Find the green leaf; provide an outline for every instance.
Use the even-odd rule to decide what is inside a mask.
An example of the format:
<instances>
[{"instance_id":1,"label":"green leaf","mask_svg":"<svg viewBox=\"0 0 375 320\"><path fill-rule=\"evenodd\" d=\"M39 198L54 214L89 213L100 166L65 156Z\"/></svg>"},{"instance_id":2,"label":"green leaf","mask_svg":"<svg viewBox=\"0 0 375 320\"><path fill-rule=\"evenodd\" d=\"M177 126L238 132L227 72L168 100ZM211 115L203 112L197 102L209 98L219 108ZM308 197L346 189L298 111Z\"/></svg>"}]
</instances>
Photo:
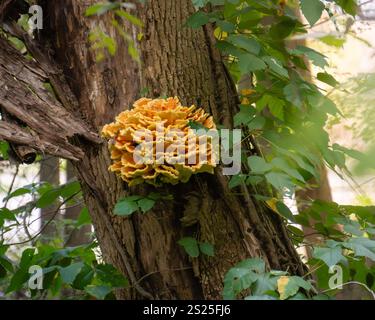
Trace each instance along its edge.
<instances>
[{"instance_id":1,"label":"green leaf","mask_svg":"<svg viewBox=\"0 0 375 320\"><path fill-rule=\"evenodd\" d=\"M214 246L212 244L205 242L199 242L199 248L202 253L209 256L213 257L214 255Z\"/></svg>"},{"instance_id":2,"label":"green leaf","mask_svg":"<svg viewBox=\"0 0 375 320\"><path fill-rule=\"evenodd\" d=\"M139 209L138 206L137 202L134 200L133 199L135 198L127 197L129 198L124 198L121 200L115 205L114 212L115 215L124 216L128 216L130 215Z\"/></svg>"},{"instance_id":3,"label":"green leaf","mask_svg":"<svg viewBox=\"0 0 375 320\"><path fill-rule=\"evenodd\" d=\"M279 99L274 97L270 102L269 107L271 114L282 121L284 121L284 108L285 104L283 100Z\"/></svg>"},{"instance_id":4,"label":"green leaf","mask_svg":"<svg viewBox=\"0 0 375 320\"><path fill-rule=\"evenodd\" d=\"M284 300L295 295L298 292L300 288L302 288L306 290L311 290L313 285L302 278L297 276L290 276L292 277L287 277L287 282L283 289L280 293L280 300Z\"/></svg>"},{"instance_id":5,"label":"green leaf","mask_svg":"<svg viewBox=\"0 0 375 320\"><path fill-rule=\"evenodd\" d=\"M328 45L333 46L339 48L341 48L346 41L344 38L339 38L331 35L327 35L329 36L326 36L319 38L319 40Z\"/></svg>"},{"instance_id":6,"label":"green leaf","mask_svg":"<svg viewBox=\"0 0 375 320\"><path fill-rule=\"evenodd\" d=\"M234 125L237 126L241 125L242 124L248 124L253 119L255 114L255 109L253 108L254 107L241 105L240 108L240 112L235 115L234 118Z\"/></svg>"},{"instance_id":7,"label":"green leaf","mask_svg":"<svg viewBox=\"0 0 375 320\"><path fill-rule=\"evenodd\" d=\"M254 258L252 259L247 259L239 263L232 268L225 274L224 280L223 299L235 299L237 294L244 290L249 288L258 278L258 273L265 273L265 264L263 260L258 258Z\"/></svg>"},{"instance_id":8,"label":"green leaf","mask_svg":"<svg viewBox=\"0 0 375 320\"><path fill-rule=\"evenodd\" d=\"M261 47L259 43L254 39L249 36L241 35L235 34L237 35L230 35L226 40L236 46L240 48L244 49L250 53L257 55L259 54Z\"/></svg>"},{"instance_id":9,"label":"green leaf","mask_svg":"<svg viewBox=\"0 0 375 320\"><path fill-rule=\"evenodd\" d=\"M248 53L243 53L245 54L241 54L238 58L238 66L240 71L242 75L245 74L260 70L264 70L267 67L265 63L259 58L252 54Z\"/></svg>"},{"instance_id":10,"label":"green leaf","mask_svg":"<svg viewBox=\"0 0 375 320\"><path fill-rule=\"evenodd\" d=\"M272 277L267 273L268 274L263 274L257 275L257 279L255 283L254 290L252 291L254 295L263 295L267 293L268 292L273 291L276 289L277 285L277 278L273 277Z\"/></svg>"},{"instance_id":11,"label":"green leaf","mask_svg":"<svg viewBox=\"0 0 375 320\"><path fill-rule=\"evenodd\" d=\"M142 198L144 199L141 199L137 202L139 207L142 211L144 213L152 209L155 204L155 200L147 198Z\"/></svg>"},{"instance_id":12,"label":"green leaf","mask_svg":"<svg viewBox=\"0 0 375 320\"><path fill-rule=\"evenodd\" d=\"M72 181L60 186L58 189L62 197L66 199L72 197L73 195L78 193L81 189L80 183L77 181Z\"/></svg>"},{"instance_id":13,"label":"green leaf","mask_svg":"<svg viewBox=\"0 0 375 320\"><path fill-rule=\"evenodd\" d=\"M295 219L293 214L290 210L283 202L280 201L276 203L276 208L279 213L285 218L290 221L295 222Z\"/></svg>"},{"instance_id":14,"label":"green leaf","mask_svg":"<svg viewBox=\"0 0 375 320\"><path fill-rule=\"evenodd\" d=\"M229 188L231 189L236 187L242 184L246 180L246 176L241 174L236 175L232 176L228 184Z\"/></svg>"},{"instance_id":15,"label":"green leaf","mask_svg":"<svg viewBox=\"0 0 375 320\"><path fill-rule=\"evenodd\" d=\"M300 0L301 8L302 12L308 21L311 26L313 26L320 18L325 7L323 3L319 0Z\"/></svg>"},{"instance_id":16,"label":"green leaf","mask_svg":"<svg viewBox=\"0 0 375 320\"><path fill-rule=\"evenodd\" d=\"M187 125L192 129L195 130L199 131L200 130L208 131L208 128L203 125L200 123L190 120L189 120Z\"/></svg>"},{"instance_id":17,"label":"green leaf","mask_svg":"<svg viewBox=\"0 0 375 320\"><path fill-rule=\"evenodd\" d=\"M32 193L32 188L23 187L14 191L8 196L3 199L3 201L9 200L9 199L20 196L30 193Z\"/></svg>"},{"instance_id":18,"label":"green leaf","mask_svg":"<svg viewBox=\"0 0 375 320\"><path fill-rule=\"evenodd\" d=\"M258 156L250 156L247 161L248 161L248 164L252 171L252 172L262 174L272 169L272 166L268 163L262 158Z\"/></svg>"},{"instance_id":19,"label":"green leaf","mask_svg":"<svg viewBox=\"0 0 375 320\"><path fill-rule=\"evenodd\" d=\"M343 9L348 13L354 16L356 15L357 11L357 1L355 0L335 0L336 3Z\"/></svg>"},{"instance_id":20,"label":"green leaf","mask_svg":"<svg viewBox=\"0 0 375 320\"><path fill-rule=\"evenodd\" d=\"M104 2L106 3L101 3L95 4L89 7L85 12L85 16L87 16L98 15L98 16L103 14L110 10L112 10L119 7L119 4L115 2L116 3L108 2Z\"/></svg>"},{"instance_id":21,"label":"green leaf","mask_svg":"<svg viewBox=\"0 0 375 320\"><path fill-rule=\"evenodd\" d=\"M261 130L265 124L266 123L266 119L264 117L260 116L255 116L251 121L247 123L247 126L250 131L259 130Z\"/></svg>"},{"instance_id":22,"label":"green leaf","mask_svg":"<svg viewBox=\"0 0 375 320\"><path fill-rule=\"evenodd\" d=\"M275 157L271 162L271 164L272 166L281 170L288 174L289 176L302 182L304 182L305 181L301 174L291 165L284 159L283 158Z\"/></svg>"},{"instance_id":23,"label":"green leaf","mask_svg":"<svg viewBox=\"0 0 375 320\"><path fill-rule=\"evenodd\" d=\"M64 283L71 284L72 284L77 276L81 271L84 265L84 263L82 262L77 262L79 263L75 263L63 268L60 268L59 272Z\"/></svg>"},{"instance_id":24,"label":"green leaf","mask_svg":"<svg viewBox=\"0 0 375 320\"><path fill-rule=\"evenodd\" d=\"M252 296L248 296L243 299L246 300L279 300L277 299L276 298L269 295L250 295Z\"/></svg>"},{"instance_id":25,"label":"green leaf","mask_svg":"<svg viewBox=\"0 0 375 320\"><path fill-rule=\"evenodd\" d=\"M300 55L304 55L315 65L321 68L323 68L329 64L326 60L326 56L316 51L315 50L304 46L299 45L294 49L288 50L293 54Z\"/></svg>"},{"instance_id":26,"label":"green leaf","mask_svg":"<svg viewBox=\"0 0 375 320\"><path fill-rule=\"evenodd\" d=\"M196 239L191 237L187 237L180 239L178 242L178 244L182 246L189 256L194 258L199 256L199 250L198 243Z\"/></svg>"},{"instance_id":27,"label":"green leaf","mask_svg":"<svg viewBox=\"0 0 375 320\"><path fill-rule=\"evenodd\" d=\"M353 250L356 256L365 257L369 258L373 261L375 261L375 241L367 238L351 238L342 244L349 249Z\"/></svg>"},{"instance_id":28,"label":"green leaf","mask_svg":"<svg viewBox=\"0 0 375 320\"><path fill-rule=\"evenodd\" d=\"M75 225L76 227L80 227L84 225L88 225L92 223L91 218L87 207L84 207L81 211L79 215Z\"/></svg>"},{"instance_id":29,"label":"green leaf","mask_svg":"<svg viewBox=\"0 0 375 320\"><path fill-rule=\"evenodd\" d=\"M282 191L285 188L289 189L293 189L293 185L289 178L286 174L277 172L270 172L265 174L265 176L268 182L277 189Z\"/></svg>"},{"instance_id":30,"label":"green leaf","mask_svg":"<svg viewBox=\"0 0 375 320\"><path fill-rule=\"evenodd\" d=\"M324 261L327 266L330 267L337 264L337 263L342 260L346 260L342 254L342 249L339 247L326 247L328 248L322 247L315 247L313 253L313 257L314 257L323 261Z\"/></svg>"},{"instance_id":31,"label":"green leaf","mask_svg":"<svg viewBox=\"0 0 375 320\"><path fill-rule=\"evenodd\" d=\"M45 208L51 205L59 198L60 194L59 190L57 189L53 189L46 192L37 200L36 205L37 208Z\"/></svg>"},{"instance_id":32,"label":"green leaf","mask_svg":"<svg viewBox=\"0 0 375 320\"><path fill-rule=\"evenodd\" d=\"M110 286L104 285L89 285L84 288L87 293L96 298L101 300L105 299L105 298L108 294L112 292L112 288Z\"/></svg>"},{"instance_id":33,"label":"green leaf","mask_svg":"<svg viewBox=\"0 0 375 320\"><path fill-rule=\"evenodd\" d=\"M325 72L323 73L318 73L317 75L317 79L333 87L337 86L339 84L337 80L331 75Z\"/></svg>"},{"instance_id":34,"label":"green leaf","mask_svg":"<svg viewBox=\"0 0 375 320\"><path fill-rule=\"evenodd\" d=\"M22 255L21 260L19 265L20 269L28 270L29 267L34 256L36 248L26 248L22 253Z\"/></svg>"},{"instance_id":35,"label":"green leaf","mask_svg":"<svg viewBox=\"0 0 375 320\"><path fill-rule=\"evenodd\" d=\"M197 7L195 8L199 9L205 6L209 1L207 0L192 0L194 7Z\"/></svg>"},{"instance_id":36,"label":"green leaf","mask_svg":"<svg viewBox=\"0 0 375 320\"><path fill-rule=\"evenodd\" d=\"M0 141L0 158L1 156L4 160L8 160L9 158L8 154L9 148L9 144L5 141Z\"/></svg>"},{"instance_id":37,"label":"green leaf","mask_svg":"<svg viewBox=\"0 0 375 320\"><path fill-rule=\"evenodd\" d=\"M300 91L298 85L293 82L291 82L291 83L284 87L283 91L285 96L287 100L297 107L300 108L302 108L302 101Z\"/></svg>"},{"instance_id":38,"label":"green leaf","mask_svg":"<svg viewBox=\"0 0 375 320\"><path fill-rule=\"evenodd\" d=\"M196 29L208 23L210 18L207 14L201 11L199 11L190 16L186 22L186 25L194 29Z\"/></svg>"},{"instance_id":39,"label":"green leaf","mask_svg":"<svg viewBox=\"0 0 375 320\"><path fill-rule=\"evenodd\" d=\"M117 15L127 20L131 23L137 26L142 27L143 27L143 24L141 20L127 12L123 10L117 10L115 11L116 15Z\"/></svg>"},{"instance_id":40,"label":"green leaf","mask_svg":"<svg viewBox=\"0 0 375 320\"><path fill-rule=\"evenodd\" d=\"M266 63L270 69L278 75L282 76L287 78L289 76L288 71L288 70L284 68L282 62L275 58L276 57L267 56L262 58Z\"/></svg>"}]
</instances>

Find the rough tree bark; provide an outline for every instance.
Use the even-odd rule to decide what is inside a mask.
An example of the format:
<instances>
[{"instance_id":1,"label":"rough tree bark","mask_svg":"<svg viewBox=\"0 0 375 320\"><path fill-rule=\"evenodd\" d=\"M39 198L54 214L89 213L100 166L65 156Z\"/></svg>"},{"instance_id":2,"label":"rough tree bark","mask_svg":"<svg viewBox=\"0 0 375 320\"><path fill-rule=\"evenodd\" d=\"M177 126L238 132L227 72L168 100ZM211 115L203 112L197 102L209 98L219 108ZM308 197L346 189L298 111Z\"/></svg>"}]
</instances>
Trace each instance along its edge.
<instances>
[{"instance_id":1,"label":"rough tree bark","mask_svg":"<svg viewBox=\"0 0 375 320\"><path fill-rule=\"evenodd\" d=\"M33 147L71 159L78 175L104 257L130 278L131 290L119 291L118 298L211 299L221 297L223 276L228 269L243 259L251 257L262 257L270 268L287 270L294 274L303 274L305 270L290 240L281 218L253 197L254 190L244 186L230 191L227 185L228 179L218 168L215 175L202 174L193 178L187 183L172 187L166 186L157 191L173 194L174 200L159 204L145 215L135 214L128 218L113 216L112 211L117 200L129 192L146 194L154 189L144 186L130 189L107 169L110 163L107 145L99 142L93 133L99 131L102 125L112 121L117 114L137 99L142 88L148 88L150 97L178 96L184 104L195 104L203 107L214 116L216 122L232 128L232 120L238 105L236 90L216 49L211 27L192 30L183 26L188 16L194 12L191 1L148 0L146 6L138 5L137 13L145 25L142 31L144 35L139 47L142 61L141 67L127 54L127 45L111 25L111 16L88 19L84 17L85 9L96 1L56 0L42 1L45 17L45 27L39 40L47 50L42 51L35 43L27 42L30 51L41 66L33 74L35 85L47 78L53 86L59 100L46 105L45 100L33 102L48 108L66 112L62 121L42 119L43 128L23 116L24 100L11 103L4 89L0 89L0 105L35 131L34 136L8 123L0 123L0 138L22 143L21 137L8 134L9 129L23 134ZM97 26L117 40L117 55L97 64L89 44L87 34ZM215 256L190 259L176 242L188 234L215 245ZM15 60L11 57L6 64L0 62L0 73L17 77L11 70ZM180 221L184 214L196 214L196 224L185 228ZM50 137L45 135L45 130L53 130L53 125L61 130ZM128 33L135 34L131 26L126 26ZM8 30L17 33L17 28L8 26ZM8 53L1 50L1 59ZM50 148L53 143L57 146L58 150ZM59 126L63 121L64 129Z\"/></svg>"}]
</instances>

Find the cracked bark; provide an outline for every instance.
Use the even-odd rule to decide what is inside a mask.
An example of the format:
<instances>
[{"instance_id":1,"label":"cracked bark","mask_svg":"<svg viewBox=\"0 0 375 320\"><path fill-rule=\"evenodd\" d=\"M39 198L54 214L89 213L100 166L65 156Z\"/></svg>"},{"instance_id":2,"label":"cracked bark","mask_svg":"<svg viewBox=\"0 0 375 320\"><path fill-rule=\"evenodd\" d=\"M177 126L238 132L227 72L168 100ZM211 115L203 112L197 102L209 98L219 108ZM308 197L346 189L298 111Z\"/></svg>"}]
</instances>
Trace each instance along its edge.
<instances>
[{"instance_id":1,"label":"cracked bark","mask_svg":"<svg viewBox=\"0 0 375 320\"><path fill-rule=\"evenodd\" d=\"M68 132L61 130L54 138L61 137L58 145L71 155L75 154L77 159L72 159L78 175L104 257L133 279L131 289L117 292L119 298L191 299L212 299L221 297L223 275L227 270L242 259L261 256L270 268L288 270L294 274L304 274L304 268L287 234L281 219L253 197L254 191L246 187L230 191L227 185L228 179L218 168L215 175L201 174L185 184L164 187L156 191L174 194L174 201L159 202L152 211L144 215L135 214L129 218L113 217L112 210L116 202L128 192L146 194L154 188L142 186L130 190L112 174L107 171L110 161L106 144L83 143L82 139L72 139L71 128ZM61 67L64 76L77 99L79 119L71 116L66 124L84 122L99 131L102 125L113 120L114 116L138 98L140 90L147 87L151 97L178 95L184 104L196 104L203 107L215 117L216 122L232 127L232 118L237 109L238 102L235 89L225 69L219 53L215 47L211 27L193 30L182 26L194 9L190 1L149 0L146 6L139 5L137 11L145 25L142 31L144 35L139 47L142 59L141 67L128 56L126 44L116 33L111 24L111 17L84 18L84 11L93 1L41 1L46 16L45 29L41 36L43 41L49 41L54 54L53 59ZM108 34L116 38L118 48L115 56L100 63L95 63L95 53L90 49L87 36L97 25ZM202 256L191 261L177 243L182 236L194 236L215 245L215 257ZM193 209L197 211L197 223L189 227L183 227L181 222L187 201L197 193L201 196ZM44 137L44 131L17 112L18 116L48 142L52 140ZM92 131L79 131L80 135L92 139ZM129 34L134 34L132 27L126 26ZM20 112L25 109L22 104L16 108ZM74 153L71 148L78 148L81 152ZM141 287L152 295L145 294ZM134 274L129 274L129 266Z\"/></svg>"}]
</instances>

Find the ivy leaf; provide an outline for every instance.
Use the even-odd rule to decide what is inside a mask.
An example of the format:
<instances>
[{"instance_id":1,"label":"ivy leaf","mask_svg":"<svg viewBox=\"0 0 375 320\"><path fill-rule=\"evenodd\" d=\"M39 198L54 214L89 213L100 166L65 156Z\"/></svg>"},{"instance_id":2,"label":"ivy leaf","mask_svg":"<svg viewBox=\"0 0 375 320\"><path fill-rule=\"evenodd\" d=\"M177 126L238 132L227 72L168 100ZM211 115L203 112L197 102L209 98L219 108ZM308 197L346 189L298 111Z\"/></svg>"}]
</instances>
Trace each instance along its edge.
<instances>
[{"instance_id":1,"label":"ivy leaf","mask_svg":"<svg viewBox=\"0 0 375 320\"><path fill-rule=\"evenodd\" d=\"M178 244L182 246L189 256L195 258L199 256L199 250L198 243L196 239L191 237L187 237L180 239L178 242Z\"/></svg>"},{"instance_id":2,"label":"ivy leaf","mask_svg":"<svg viewBox=\"0 0 375 320\"><path fill-rule=\"evenodd\" d=\"M186 22L186 25L194 29L196 29L208 23L210 19L209 15L201 11L199 11L190 16Z\"/></svg>"},{"instance_id":3,"label":"ivy leaf","mask_svg":"<svg viewBox=\"0 0 375 320\"><path fill-rule=\"evenodd\" d=\"M270 274L266 273L268 274L261 274L257 275L257 280L256 280L253 292L256 295L261 295L265 294L270 291L274 291L276 289L277 283L277 282L275 277L271 277Z\"/></svg>"},{"instance_id":4,"label":"ivy leaf","mask_svg":"<svg viewBox=\"0 0 375 320\"><path fill-rule=\"evenodd\" d=\"M155 204L155 200L148 198L143 198L138 201L138 205L142 211L144 213L152 209Z\"/></svg>"},{"instance_id":5,"label":"ivy leaf","mask_svg":"<svg viewBox=\"0 0 375 320\"><path fill-rule=\"evenodd\" d=\"M194 6L198 9L204 7L208 2L208 0L192 0Z\"/></svg>"},{"instance_id":6,"label":"ivy leaf","mask_svg":"<svg viewBox=\"0 0 375 320\"><path fill-rule=\"evenodd\" d=\"M323 3L319 0L300 0L301 8L301 10L311 26L313 26L320 18L325 7Z\"/></svg>"},{"instance_id":7,"label":"ivy leaf","mask_svg":"<svg viewBox=\"0 0 375 320\"><path fill-rule=\"evenodd\" d=\"M115 205L114 212L115 215L124 216L128 216L138 210L138 205L136 201L132 197L128 197L121 200Z\"/></svg>"},{"instance_id":8,"label":"ivy leaf","mask_svg":"<svg viewBox=\"0 0 375 320\"><path fill-rule=\"evenodd\" d=\"M60 268L59 272L64 283L71 284L72 284L77 276L81 271L84 265L84 263L82 262L77 262L79 263L74 263L66 267L62 268Z\"/></svg>"},{"instance_id":9,"label":"ivy leaf","mask_svg":"<svg viewBox=\"0 0 375 320\"><path fill-rule=\"evenodd\" d=\"M375 261L375 241L365 238L352 238L343 243L343 245L347 248L353 250L356 256L360 256L369 258L373 261Z\"/></svg>"},{"instance_id":10,"label":"ivy leaf","mask_svg":"<svg viewBox=\"0 0 375 320\"><path fill-rule=\"evenodd\" d=\"M84 288L87 293L96 298L102 300L112 291L112 288L110 286L104 285L98 285L100 286L94 285L89 285Z\"/></svg>"},{"instance_id":11,"label":"ivy leaf","mask_svg":"<svg viewBox=\"0 0 375 320\"><path fill-rule=\"evenodd\" d=\"M214 255L214 246L212 244L205 242L199 242L199 248L202 253L209 256L213 257Z\"/></svg>"},{"instance_id":12,"label":"ivy leaf","mask_svg":"<svg viewBox=\"0 0 375 320\"><path fill-rule=\"evenodd\" d=\"M306 290L311 290L313 285L302 278L297 276L282 276L278 279L277 284L278 291L280 294L280 299L283 300L295 295L299 290L301 288L305 289Z\"/></svg>"},{"instance_id":13,"label":"ivy leaf","mask_svg":"<svg viewBox=\"0 0 375 320\"><path fill-rule=\"evenodd\" d=\"M313 253L313 257L314 257L321 260L325 262L328 267L330 267L337 264L340 260L345 260L344 256L342 254L342 249L339 247L326 247L328 248L320 247L315 247Z\"/></svg>"},{"instance_id":14,"label":"ivy leaf","mask_svg":"<svg viewBox=\"0 0 375 320\"><path fill-rule=\"evenodd\" d=\"M246 180L246 176L241 174L236 175L232 176L228 184L229 188L231 189L236 187L242 184Z\"/></svg>"}]
</instances>

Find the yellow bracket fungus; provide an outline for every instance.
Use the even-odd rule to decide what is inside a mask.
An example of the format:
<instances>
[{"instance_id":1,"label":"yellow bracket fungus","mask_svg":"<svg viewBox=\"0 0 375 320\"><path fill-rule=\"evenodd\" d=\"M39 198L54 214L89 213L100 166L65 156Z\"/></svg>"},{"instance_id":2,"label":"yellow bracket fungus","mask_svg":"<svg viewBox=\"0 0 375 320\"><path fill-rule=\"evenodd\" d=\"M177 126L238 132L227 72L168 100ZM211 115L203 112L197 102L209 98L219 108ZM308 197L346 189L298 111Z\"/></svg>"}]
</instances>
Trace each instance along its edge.
<instances>
[{"instance_id":1,"label":"yellow bracket fungus","mask_svg":"<svg viewBox=\"0 0 375 320\"><path fill-rule=\"evenodd\" d=\"M124 111L118 115L113 123L105 125L102 130L102 136L108 139L112 162L109 170L114 172L131 186L145 182L156 186L166 183L176 184L180 182L187 182L192 174L205 172L212 173L217 162L217 154L214 150L212 137L205 130L217 131L212 117L202 109L194 106L187 107L182 106L178 97L163 99L154 99L142 98L135 102L133 109ZM190 127L191 122L205 129L203 132L198 133Z\"/></svg>"}]
</instances>

